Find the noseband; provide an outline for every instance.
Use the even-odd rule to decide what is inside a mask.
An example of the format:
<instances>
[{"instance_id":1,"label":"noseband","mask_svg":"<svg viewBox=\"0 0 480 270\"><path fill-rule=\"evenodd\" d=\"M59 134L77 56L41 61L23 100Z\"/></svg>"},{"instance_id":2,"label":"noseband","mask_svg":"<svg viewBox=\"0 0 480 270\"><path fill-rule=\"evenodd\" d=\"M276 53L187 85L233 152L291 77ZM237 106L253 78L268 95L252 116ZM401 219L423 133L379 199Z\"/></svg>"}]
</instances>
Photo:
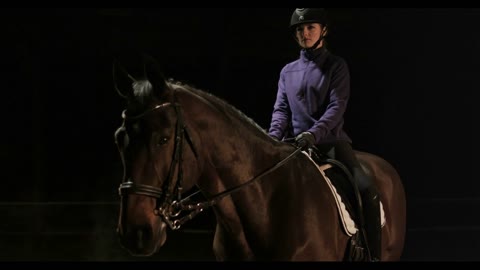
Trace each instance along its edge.
<instances>
[{"instance_id":1,"label":"noseband","mask_svg":"<svg viewBox=\"0 0 480 270\"><path fill-rule=\"evenodd\" d=\"M216 204L225 197L252 183L280 167L300 152L299 148L281 161L250 180L240 185L224 191L203 202L197 203L189 203L191 198L200 192L200 190L182 200L182 192L183 176L182 163L183 145L185 138L196 158L198 158L192 139L186 127L182 116L180 104L167 102L157 106L143 113L136 116L127 116L126 110L122 114L123 121L140 119L148 114L162 108L174 106L177 117L175 136L174 152L167 179L163 184L163 188L135 183L130 179L120 185L119 190L120 196L124 199L132 194L151 197L156 199L155 215L159 216L173 230L178 230L184 224L206 209ZM158 180L161 180L155 161L153 165ZM177 181L172 181L176 166L178 171ZM183 211L188 211L188 214L180 215ZM150 150L150 155L153 156Z\"/></svg>"}]
</instances>

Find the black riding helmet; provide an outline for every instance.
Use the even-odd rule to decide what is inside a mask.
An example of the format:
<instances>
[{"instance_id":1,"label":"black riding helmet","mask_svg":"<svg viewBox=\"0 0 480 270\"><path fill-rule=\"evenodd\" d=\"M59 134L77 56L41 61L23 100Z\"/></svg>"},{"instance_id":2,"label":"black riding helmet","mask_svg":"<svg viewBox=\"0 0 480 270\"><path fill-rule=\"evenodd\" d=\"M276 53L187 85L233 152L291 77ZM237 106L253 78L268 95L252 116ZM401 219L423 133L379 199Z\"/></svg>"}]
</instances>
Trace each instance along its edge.
<instances>
[{"instance_id":1,"label":"black riding helmet","mask_svg":"<svg viewBox=\"0 0 480 270\"><path fill-rule=\"evenodd\" d=\"M307 23L318 23L324 26L326 26L328 22L326 12L324 8L296 8L292 15L290 23L290 27L293 29L296 26L300 24Z\"/></svg>"}]
</instances>

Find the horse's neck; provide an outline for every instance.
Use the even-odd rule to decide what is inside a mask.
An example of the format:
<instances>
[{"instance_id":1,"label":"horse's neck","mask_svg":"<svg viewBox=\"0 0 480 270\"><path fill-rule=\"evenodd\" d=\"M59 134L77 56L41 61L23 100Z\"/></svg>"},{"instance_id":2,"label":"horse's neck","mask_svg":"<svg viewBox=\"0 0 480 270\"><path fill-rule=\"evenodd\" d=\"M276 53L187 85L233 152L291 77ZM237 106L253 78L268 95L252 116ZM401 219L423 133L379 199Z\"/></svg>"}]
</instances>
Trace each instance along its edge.
<instances>
[{"instance_id":1,"label":"horse's neck","mask_svg":"<svg viewBox=\"0 0 480 270\"><path fill-rule=\"evenodd\" d=\"M222 193L232 191L231 195L235 198L235 202L231 201L231 197L227 197L218 205L227 219L235 219L235 210L239 208L244 209L259 207L267 209L267 205L268 197L271 192L271 186L275 181L273 173L278 173L278 170L270 170L283 160L291 153L291 149L285 146L277 146L268 144L257 150L245 150L249 147L240 147L238 151L228 150L231 156L236 157L236 161L231 160L226 162L230 158L218 158L225 154L213 152L209 154L209 158L204 167L203 174L199 183L202 189L212 196Z\"/></svg>"},{"instance_id":2,"label":"horse's neck","mask_svg":"<svg viewBox=\"0 0 480 270\"><path fill-rule=\"evenodd\" d=\"M277 151L271 141L269 143L267 134L261 134L242 119L233 113L227 114L206 101L202 97L190 98L185 106L190 108L188 117L191 118L190 124L198 134L205 162L217 174L223 185L228 186L238 185L260 173L265 168L265 161L271 160Z\"/></svg>"},{"instance_id":3,"label":"horse's neck","mask_svg":"<svg viewBox=\"0 0 480 270\"><path fill-rule=\"evenodd\" d=\"M208 146L208 152L206 153L207 165L205 169L211 171L207 174L215 175L214 179L219 182L215 186L227 188L241 185L253 179L267 169L273 166L275 162L278 150L271 145L266 144L261 146L246 138L240 138L238 135L234 137L232 132L226 131L221 137L226 139L217 139L211 140L211 145Z\"/></svg>"}]
</instances>

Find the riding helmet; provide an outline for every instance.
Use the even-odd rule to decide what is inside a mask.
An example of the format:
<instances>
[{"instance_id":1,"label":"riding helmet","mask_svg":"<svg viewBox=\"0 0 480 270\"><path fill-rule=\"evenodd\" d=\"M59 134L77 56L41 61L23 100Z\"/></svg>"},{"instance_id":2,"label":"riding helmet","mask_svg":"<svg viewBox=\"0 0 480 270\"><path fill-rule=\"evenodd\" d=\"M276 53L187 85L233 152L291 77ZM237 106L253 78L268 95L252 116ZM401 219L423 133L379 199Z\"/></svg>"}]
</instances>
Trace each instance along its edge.
<instances>
[{"instance_id":1,"label":"riding helmet","mask_svg":"<svg viewBox=\"0 0 480 270\"><path fill-rule=\"evenodd\" d=\"M324 26L327 25L327 17L326 12L324 8L296 8L291 17L290 25L291 29L299 24L308 23L318 23Z\"/></svg>"}]
</instances>

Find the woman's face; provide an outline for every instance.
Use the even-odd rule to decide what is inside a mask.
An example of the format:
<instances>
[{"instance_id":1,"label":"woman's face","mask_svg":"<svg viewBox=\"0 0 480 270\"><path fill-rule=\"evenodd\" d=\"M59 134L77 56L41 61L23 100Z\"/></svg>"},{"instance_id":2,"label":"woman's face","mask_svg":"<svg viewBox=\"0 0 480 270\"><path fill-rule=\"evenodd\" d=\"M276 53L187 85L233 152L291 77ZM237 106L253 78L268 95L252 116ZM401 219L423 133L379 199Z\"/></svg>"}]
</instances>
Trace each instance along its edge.
<instances>
[{"instance_id":1,"label":"woman's face","mask_svg":"<svg viewBox=\"0 0 480 270\"><path fill-rule=\"evenodd\" d=\"M321 37L325 36L326 32L326 28L321 25L318 23L304 23L306 24L301 24L297 26L296 27L296 35L297 41L302 48L311 48L320 38ZM317 47L318 48L322 46L323 46L323 39Z\"/></svg>"}]
</instances>

